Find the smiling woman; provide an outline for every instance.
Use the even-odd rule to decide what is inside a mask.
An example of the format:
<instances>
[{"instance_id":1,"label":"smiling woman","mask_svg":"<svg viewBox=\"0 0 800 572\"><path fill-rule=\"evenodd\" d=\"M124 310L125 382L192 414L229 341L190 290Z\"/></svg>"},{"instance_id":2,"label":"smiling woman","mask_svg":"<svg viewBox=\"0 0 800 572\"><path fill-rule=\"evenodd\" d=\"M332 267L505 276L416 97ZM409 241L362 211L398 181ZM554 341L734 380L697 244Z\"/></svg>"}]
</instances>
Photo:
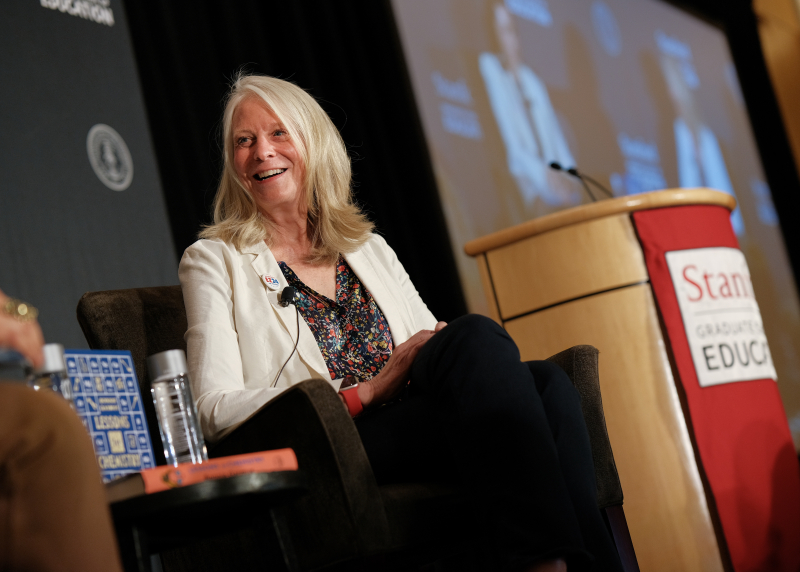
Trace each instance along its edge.
<instances>
[{"instance_id":1,"label":"smiling woman","mask_svg":"<svg viewBox=\"0 0 800 572\"><path fill-rule=\"evenodd\" d=\"M272 247L277 243L275 235L282 227L276 221L288 213L288 199L307 219L310 241L310 261L334 264L339 254L351 251L365 242L373 226L352 202L350 161L338 131L330 119L311 96L293 84L272 77L240 75L235 81L228 98L222 121L224 168L214 204L214 223L199 234L201 238L217 238L239 247L263 241ZM284 174L264 179L265 172L277 168L288 169ZM281 208L273 210L273 199L284 203ZM288 184L280 179L292 179L293 185Z\"/></svg>"},{"instance_id":2,"label":"smiling woman","mask_svg":"<svg viewBox=\"0 0 800 572\"><path fill-rule=\"evenodd\" d=\"M224 169L215 202L214 222L184 254L179 271L189 323L186 335L189 371L204 436L212 442L226 435L289 386L311 379L328 380L353 418L378 484L437 479L462 481L477 502L475 526L483 526L492 545L491 560L504 570L587 570L594 556L600 570L617 570L621 566L597 505L591 452L577 392L562 369L549 362L521 363L516 345L497 324L482 316L463 316L448 325L437 321L422 300L396 256L351 199L349 160L341 137L321 107L301 89L283 80L245 75L235 82L224 113ZM278 297L289 285L295 289L294 309ZM475 467L475 459L493 459L484 467Z\"/></svg>"},{"instance_id":3,"label":"smiling woman","mask_svg":"<svg viewBox=\"0 0 800 572\"><path fill-rule=\"evenodd\" d=\"M303 186L304 171L302 158L287 131L263 102L254 98L247 98L237 108L233 117L234 161L235 169L248 193L256 202L261 213L274 219L284 210L289 217L305 210Z\"/></svg>"}]
</instances>

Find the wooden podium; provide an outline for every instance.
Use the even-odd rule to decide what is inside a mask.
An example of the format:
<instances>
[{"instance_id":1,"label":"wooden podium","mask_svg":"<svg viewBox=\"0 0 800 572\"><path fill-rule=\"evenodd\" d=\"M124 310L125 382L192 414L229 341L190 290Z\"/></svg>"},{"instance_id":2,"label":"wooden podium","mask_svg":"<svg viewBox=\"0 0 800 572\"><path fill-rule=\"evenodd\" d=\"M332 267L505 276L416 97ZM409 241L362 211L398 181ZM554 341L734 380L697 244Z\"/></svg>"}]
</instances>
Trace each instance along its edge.
<instances>
[{"instance_id":1,"label":"wooden podium","mask_svg":"<svg viewBox=\"0 0 800 572\"><path fill-rule=\"evenodd\" d=\"M669 338L654 292L643 247L633 218L637 212L700 205L716 207L729 229L728 214L735 206L734 197L708 188L662 191L611 199L564 210L469 242L464 251L477 258L492 317L508 331L520 348L523 360L542 359L574 344L592 344L600 350L600 380L607 425L625 496L624 507L641 571L719 571L731 568L733 559L737 571L748 568L728 545L700 456ZM734 382L727 387L748 385Z\"/></svg>"}]
</instances>

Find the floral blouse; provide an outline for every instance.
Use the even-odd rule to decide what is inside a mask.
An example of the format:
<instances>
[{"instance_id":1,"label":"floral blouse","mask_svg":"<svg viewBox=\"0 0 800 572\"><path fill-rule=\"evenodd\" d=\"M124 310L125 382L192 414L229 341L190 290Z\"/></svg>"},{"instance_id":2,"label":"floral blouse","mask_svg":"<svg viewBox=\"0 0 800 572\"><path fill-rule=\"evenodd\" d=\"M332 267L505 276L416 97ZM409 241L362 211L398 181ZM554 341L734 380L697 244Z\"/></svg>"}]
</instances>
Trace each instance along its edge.
<instances>
[{"instance_id":1,"label":"floral blouse","mask_svg":"<svg viewBox=\"0 0 800 572\"><path fill-rule=\"evenodd\" d=\"M366 381L378 374L388 360L393 350L393 340L386 320L371 294L363 285L341 255L336 266L336 300L332 300L314 290L301 281L285 262L278 262L287 282L297 290L295 302L297 308L313 333L327 365L332 380L352 375L360 381Z\"/></svg>"}]
</instances>

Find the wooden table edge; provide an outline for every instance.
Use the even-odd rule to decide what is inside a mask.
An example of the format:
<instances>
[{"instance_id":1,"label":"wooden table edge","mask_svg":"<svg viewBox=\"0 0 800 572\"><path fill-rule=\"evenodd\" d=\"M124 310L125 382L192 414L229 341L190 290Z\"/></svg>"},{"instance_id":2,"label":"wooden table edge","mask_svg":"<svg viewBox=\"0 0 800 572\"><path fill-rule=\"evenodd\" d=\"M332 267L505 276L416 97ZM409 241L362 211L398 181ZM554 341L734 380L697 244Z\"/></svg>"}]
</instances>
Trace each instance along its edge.
<instances>
[{"instance_id":1,"label":"wooden table edge","mask_svg":"<svg viewBox=\"0 0 800 572\"><path fill-rule=\"evenodd\" d=\"M154 510L162 510L166 508L173 508L188 504L247 494L271 492L277 495L292 493L300 494L306 490L308 486L306 474L301 471L277 471L245 473L219 479L211 479L198 483L163 491L135 496L109 504L114 520L121 519L139 518Z\"/></svg>"}]
</instances>

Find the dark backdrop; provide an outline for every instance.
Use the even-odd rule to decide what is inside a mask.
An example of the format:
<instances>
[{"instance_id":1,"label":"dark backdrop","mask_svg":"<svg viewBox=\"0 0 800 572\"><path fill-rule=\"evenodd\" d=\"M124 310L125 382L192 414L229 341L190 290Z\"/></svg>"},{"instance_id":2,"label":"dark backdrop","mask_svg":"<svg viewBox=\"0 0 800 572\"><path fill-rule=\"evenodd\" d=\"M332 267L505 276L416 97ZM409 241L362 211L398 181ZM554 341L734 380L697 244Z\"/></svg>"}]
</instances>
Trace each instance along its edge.
<instances>
[{"instance_id":1,"label":"dark backdrop","mask_svg":"<svg viewBox=\"0 0 800 572\"><path fill-rule=\"evenodd\" d=\"M114 20L113 26L47 6L65 4L25 0L1 0L0 5L0 219L0 287L9 295L23 299L39 308L39 318L46 340L72 347L87 347L75 315L77 303L83 292L177 283L176 260L155 157L148 128L123 7L119 0L111 0L107 7ZM128 188L121 191L109 189L94 172L87 151L87 134L97 123L109 126L119 134L130 152L133 177ZM106 152L94 156L108 167L115 162L114 152L106 146Z\"/></svg>"},{"instance_id":2,"label":"dark backdrop","mask_svg":"<svg viewBox=\"0 0 800 572\"><path fill-rule=\"evenodd\" d=\"M166 2L128 1L126 7L176 246L179 254L194 240L201 223L207 222L219 169L217 127L228 79L239 66L294 81L317 97L339 127L354 159L356 195L400 258L423 297L438 318L448 320L466 311L430 163L388 0L296 0L279 2L272 0L173 0ZM800 231L791 223L798 206L800 184L760 49L755 18L749 0L688 0L676 3L721 26L728 33L768 179L780 217L796 277L800 268Z\"/></svg>"},{"instance_id":3,"label":"dark backdrop","mask_svg":"<svg viewBox=\"0 0 800 572\"><path fill-rule=\"evenodd\" d=\"M217 130L224 96L231 76L239 67L292 80L317 98L340 129L354 161L355 195L395 251L430 308L439 319L450 320L466 311L426 148L417 116L388 5L381 0L303 1L276 1L172 0L168 2L128 1L126 6L176 246L180 255L195 239L201 223L207 222L220 168Z\"/></svg>"}]
</instances>

